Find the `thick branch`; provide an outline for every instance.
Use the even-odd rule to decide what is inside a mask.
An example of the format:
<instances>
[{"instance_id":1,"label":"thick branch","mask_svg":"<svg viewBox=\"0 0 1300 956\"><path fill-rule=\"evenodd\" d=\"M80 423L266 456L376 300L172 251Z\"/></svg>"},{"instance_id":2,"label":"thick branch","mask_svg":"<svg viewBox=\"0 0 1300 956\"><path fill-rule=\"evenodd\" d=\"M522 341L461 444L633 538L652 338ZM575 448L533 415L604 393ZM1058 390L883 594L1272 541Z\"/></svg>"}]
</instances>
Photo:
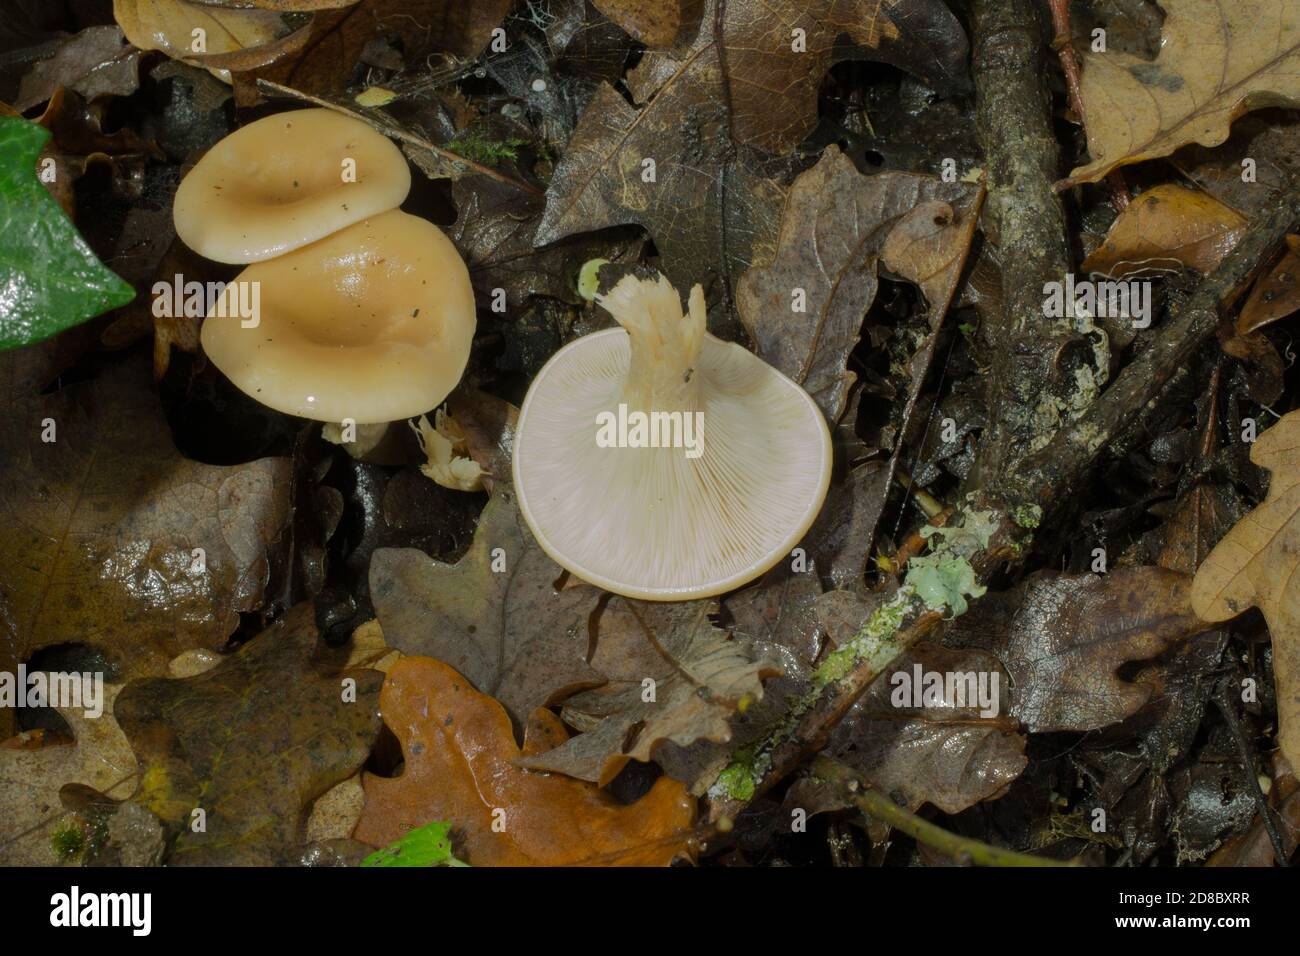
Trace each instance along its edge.
<instances>
[{"instance_id":1,"label":"thick branch","mask_svg":"<svg viewBox=\"0 0 1300 956\"><path fill-rule=\"evenodd\" d=\"M1002 273L1003 310L980 331L988 346L994 371L988 378L990 417L969 484L977 488L993 475L1005 472L1024 450L1042 446L1059 419L1054 394L1066 394L1074 386L1073 372L1060 357L1078 337L1068 320L1047 322L1042 313L1044 284L1062 281L1071 264L1062 202L1052 187L1059 174L1058 148L1051 126L1051 101L1044 84L1046 71L1039 3L1034 0L975 0L973 7L974 46L972 67L976 92L976 120L985 159L988 194L984 214L986 234L998 250Z\"/></svg>"}]
</instances>

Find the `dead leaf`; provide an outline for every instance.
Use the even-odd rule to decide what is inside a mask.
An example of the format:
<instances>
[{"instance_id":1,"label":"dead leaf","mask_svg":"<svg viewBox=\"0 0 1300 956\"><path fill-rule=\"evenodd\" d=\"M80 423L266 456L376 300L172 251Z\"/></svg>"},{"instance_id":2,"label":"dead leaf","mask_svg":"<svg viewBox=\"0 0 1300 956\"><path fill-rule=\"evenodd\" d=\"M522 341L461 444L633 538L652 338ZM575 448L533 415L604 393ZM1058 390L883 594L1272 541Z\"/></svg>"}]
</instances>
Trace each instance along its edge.
<instances>
[{"instance_id":1,"label":"dead leaf","mask_svg":"<svg viewBox=\"0 0 1300 956\"><path fill-rule=\"evenodd\" d=\"M128 96L139 88L139 51L128 45L121 29L114 25L90 26L63 41L51 56L37 63L24 77L14 107L21 112L49 99L59 87L68 87L89 101L99 96Z\"/></svg>"},{"instance_id":2,"label":"dead leaf","mask_svg":"<svg viewBox=\"0 0 1300 956\"><path fill-rule=\"evenodd\" d=\"M478 692L448 665L423 656L398 661L384 684L380 703L385 721L401 742L405 759L403 773L392 780L364 773L365 806L354 837L376 846L384 846L432 820L450 820L457 856L474 866L569 865L665 865L689 852L696 804L678 782L663 777L636 803L624 806L591 784L560 776L519 769L519 760L563 743L567 731L552 713L541 708L530 717L522 750L515 744L509 716L497 702Z\"/></svg>"},{"instance_id":3,"label":"dead leaf","mask_svg":"<svg viewBox=\"0 0 1300 956\"><path fill-rule=\"evenodd\" d=\"M213 669L186 679L157 678L129 683L116 700L115 715L139 759L142 784L132 800L148 809L178 832L167 865L264 865L285 862L299 840L312 803L338 783L354 775L368 757L379 732L379 695L383 674L369 669L346 669L347 648L327 648L320 638L314 604L302 603ZM194 809L204 810L204 830L193 829Z\"/></svg>"},{"instance_id":4,"label":"dead leaf","mask_svg":"<svg viewBox=\"0 0 1300 956\"><path fill-rule=\"evenodd\" d=\"M782 191L753 153L730 145L719 60L711 29L713 0L709 1L697 39L680 58L668 60L667 74L654 97L638 111L612 86L602 82L583 112L548 186L546 208L532 243L540 247L577 233L627 224L643 225L653 238L662 261L662 271L682 290L717 275L730 284L774 234Z\"/></svg>"},{"instance_id":5,"label":"dead leaf","mask_svg":"<svg viewBox=\"0 0 1300 956\"><path fill-rule=\"evenodd\" d=\"M686 32L700 25L700 0L591 0L594 7L638 41L651 48L666 48L683 39Z\"/></svg>"},{"instance_id":6,"label":"dead leaf","mask_svg":"<svg viewBox=\"0 0 1300 956\"><path fill-rule=\"evenodd\" d=\"M239 612L260 608L274 554L288 525L290 460L268 458L237 466L211 466L188 461L176 451L145 366L135 360L121 363L97 378L42 396L35 392L45 381L24 364L34 361L29 349L5 353L0 364L0 393L11 400L0 433L0 522L7 530L0 545L0 669L10 670L41 648L63 643L85 643L103 652L124 679L166 672L167 662L185 649L222 646L237 625Z\"/></svg>"},{"instance_id":7,"label":"dead leaf","mask_svg":"<svg viewBox=\"0 0 1300 956\"><path fill-rule=\"evenodd\" d=\"M277 10L219 7L190 0L114 0L114 16L129 41L141 50L158 50L171 57L213 70L249 70L265 66L285 56L303 50L311 35L311 23L296 27Z\"/></svg>"},{"instance_id":8,"label":"dead leaf","mask_svg":"<svg viewBox=\"0 0 1300 956\"><path fill-rule=\"evenodd\" d=\"M236 67L247 72L237 79L236 90L249 100L257 97L247 92L256 78L266 79L306 93L319 95L339 93L352 82L366 46L374 41L400 40L403 57L408 68L423 68L427 57L440 51L468 59L476 58L490 42L492 30L499 26L515 0L477 0L471 4L457 0L362 0L344 9L317 13L300 55L289 56L276 63L260 68Z\"/></svg>"},{"instance_id":9,"label":"dead leaf","mask_svg":"<svg viewBox=\"0 0 1300 956\"><path fill-rule=\"evenodd\" d=\"M781 155L792 149L812 131L817 121L817 94L827 70L838 60L860 58L887 63L914 73L943 96L963 91L969 83L965 75L968 47L960 22L942 2L929 0L729 0L720 21L723 67L732 112L731 129L735 141ZM844 35L859 46L856 50L836 43Z\"/></svg>"},{"instance_id":10,"label":"dead leaf","mask_svg":"<svg viewBox=\"0 0 1300 956\"><path fill-rule=\"evenodd\" d=\"M1011 678L1010 713L1031 732L1088 731L1123 721L1137 712L1151 696L1151 686L1122 680L1117 671L1127 662L1151 659L1181 640L1208 629L1190 610L1191 579L1187 575L1157 567L1119 568L1105 575L1038 572L1010 592L987 596L950 626L943 641L949 646L980 647L998 656Z\"/></svg>"},{"instance_id":11,"label":"dead leaf","mask_svg":"<svg viewBox=\"0 0 1300 956\"><path fill-rule=\"evenodd\" d=\"M634 640L646 642L662 656L651 668L626 670L601 686L565 699L562 714L571 725L590 728L554 749L520 762L530 769L553 771L606 786L631 759L649 763L659 745L669 741L683 748L701 739L724 743L731 739L729 720L734 713L745 710L763 697L763 678L780 675L781 667L747 640L733 639L710 623L708 616L717 609L709 600L665 605L614 599L625 605L636 629Z\"/></svg>"},{"instance_id":12,"label":"dead leaf","mask_svg":"<svg viewBox=\"0 0 1300 956\"><path fill-rule=\"evenodd\" d=\"M1081 93L1087 118L1088 149L1093 161L1072 171L1065 185L1097 181L1118 166L1164 156L1191 142L1214 147L1227 140L1232 119L1252 109L1300 98L1300 7L1290 0L1160 0L1165 16L1159 55L1152 62L1115 49L1102 53L1083 52Z\"/></svg>"},{"instance_id":13,"label":"dead leaf","mask_svg":"<svg viewBox=\"0 0 1300 956\"><path fill-rule=\"evenodd\" d=\"M463 382L448 398L448 408L463 431L470 455L482 468L484 488L491 494L498 480L509 484L511 472L511 460L519 409L512 404Z\"/></svg>"},{"instance_id":14,"label":"dead leaf","mask_svg":"<svg viewBox=\"0 0 1300 956\"><path fill-rule=\"evenodd\" d=\"M119 799L130 795L137 787L136 761L128 742L112 713L121 685L104 684L103 714L90 718L82 708L57 707L72 733L73 742L48 742L29 747L25 740L36 736L28 733L0 743L0 864L7 866L51 866L71 862L57 851L50 836L60 828L80 826L66 814L58 792L65 784L81 784Z\"/></svg>"},{"instance_id":15,"label":"dead leaf","mask_svg":"<svg viewBox=\"0 0 1300 956\"><path fill-rule=\"evenodd\" d=\"M1300 628L1300 589L1296 585L1300 562L1300 412L1292 412L1261 434L1251 449L1251 462L1272 473L1267 498L1228 532L1197 570L1192 590L1193 608L1202 619L1212 622L1227 621L1251 607L1259 607L1267 621L1273 644L1273 664L1278 706L1280 748L1292 766L1300 765Z\"/></svg>"},{"instance_id":16,"label":"dead leaf","mask_svg":"<svg viewBox=\"0 0 1300 956\"><path fill-rule=\"evenodd\" d=\"M837 147L830 145L817 165L794 181L785 205L776 255L772 261L755 265L739 280L736 305L760 356L810 392L832 424L840 418L855 374L847 370L848 356L857 342L862 320L878 289L877 262L894 227L903 223L904 235L891 250L896 262L919 252L915 221L906 215L921 205L932 224L938 207L923 204L939 202L951 210L950 224L960 223L968 245L980 188L966 183L944 183L935 177L890 172L864 177ZM943 232L942 281L930 263L903 266L921 278L928 272L933 296L938 282L953 282L966 253L950 254L953 233Z\"/></svg>"},{"instance_id":17,"label":"dead leaf","mask_svg":"<svg viewBox=\"0 0 1300 956\"><path fill-rule=\"evenodd\" d=\"M1015 720L1003 715L985 716L976 701L931 703L921 707L893 702L903 687L896 674L913 681L918 665L923 673L984 675L992 688L991 675L996 674L1003 697L1010 681L992 654L971 649L956 650L923 643L906 652L875 682L832 734L829 751L859 771L872 785L915 810L928 803L949 814L957 814L976 804L1002 795L1029 763L1024 754L1026 739Z\"/></svg>"},{"instance_id":18,"label":"dead leaf","mask_svg":"<svg viewBox=\"0 0 1300 956\"><path fill-rule=\"evenodd\" d=\"M463 673L473 686L498 699L520 724L538 707L602 682L602 677L587 662L586 618L602 593L587 584L556 591L561 569L542 552L520 518L511 486L499 483L483 512L469 552L454 566L439 562L415 549L380 549L370 563L370 594L388 644L408 655L436 656Z\"/></svg>"},{"instance_id":19,"label":"dead leaf","mask_svg":"<svg viewBox=\"0 0 1300 956\"><path fill-rule=\"evenodd\" d=\"M1118 278L1157 272L1177 271L1186 268L1205 274L1213 270L1239 241L1248 226L1245 218L1208 194L1175 184L1161 184L1140 194L1118 215L1101 245L1090 254L1081 266L1083 271Z\"/></svg>"},{"instance_id":20,"label":"dead leaf","mask_svg":"<svg viewBox=\"0 0 1300 956\"><path fill-rule=\"evenodd\" d=\"M1289 315L1300 309L1300 237L1292 235L1286 238L1287 252L1273 269L1257 281L1239 315L1236 326L1238 333L1244 335Z\"/></svg>"}]
</instances>

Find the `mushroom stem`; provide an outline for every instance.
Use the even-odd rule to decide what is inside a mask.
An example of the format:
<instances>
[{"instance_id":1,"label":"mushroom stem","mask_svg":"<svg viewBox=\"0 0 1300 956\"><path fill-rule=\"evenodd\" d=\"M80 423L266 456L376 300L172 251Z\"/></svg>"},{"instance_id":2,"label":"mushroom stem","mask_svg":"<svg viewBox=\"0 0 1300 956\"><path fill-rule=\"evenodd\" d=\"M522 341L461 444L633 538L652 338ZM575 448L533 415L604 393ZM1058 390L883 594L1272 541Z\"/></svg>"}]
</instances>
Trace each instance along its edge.
<instances>
[{"instance_id":1,"label":"mushroom stem","mask_svg":"<svg viewBox=\"0 0 1300 956\"><path fill-rule=\"evenodd\" d=\"M700 405L700 380L695 372L706 329L706 310L702 288L697 284L690 293L688 310L684 315L678 293L662 274L655 279L627 275L608 294L598 297L597 302L611 313L628 334L630 345L629 369L619 399L634 411L696 411Z\"/></svg>"}]
</instances>

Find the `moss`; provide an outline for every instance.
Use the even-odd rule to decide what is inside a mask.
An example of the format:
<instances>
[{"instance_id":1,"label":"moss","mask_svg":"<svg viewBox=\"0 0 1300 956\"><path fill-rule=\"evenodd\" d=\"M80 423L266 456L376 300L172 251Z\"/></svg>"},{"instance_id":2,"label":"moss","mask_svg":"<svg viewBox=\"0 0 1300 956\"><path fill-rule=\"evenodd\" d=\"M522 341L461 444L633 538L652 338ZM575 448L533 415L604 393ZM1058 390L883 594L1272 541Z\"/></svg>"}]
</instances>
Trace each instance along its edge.
<instances>
[{"instance_id":1,"label":"moss","mask_svg":"<svg viewBox=\"0 0 1300 956\"><path fill-rule=\"evenodd\" d=\"M1042 519L1043 511L1041 507L1035 504L1016 506L1010 510L1010 517L1019 527L1032 530L1038 528Z\"/></svg>"},{"instance_id":2,"label":"moss","mask_svg":"<svg viewBox=\"0 0 1300 956\"><path fill-rule=\"evenodd\" d=\"M84 830L74 822L66 822L50 834L51 847L58 858L65 861L74 859L80 855L86 846L86 838Z\"/></svg>"},{"instance_id":3,"label":"moss","mask_svg":"<svg viewBox=\"0 0 1300 956\"><path fill-rule=\"evenodd\" d=\"M720 791L730 798L747 803L755 795L757 778L754 765L755 749L750 747L737 752L732 762L720 773L711 790Z\"/></svg>"},{"instance_id":4,"label":"moss","mask_svg":"<svg viewBox=\"0 0 1300 956\"><path fill-rule=\"evenodd\" d=\"M504 140L489 140L478 134L471 134L465 138L454 140L447 145L446 149L467 160L486 166L495 166L504 159L515 159L518 155L518 149L527 144L528 140L520 138L512 138Z\"/></svg>"}]
</instances>

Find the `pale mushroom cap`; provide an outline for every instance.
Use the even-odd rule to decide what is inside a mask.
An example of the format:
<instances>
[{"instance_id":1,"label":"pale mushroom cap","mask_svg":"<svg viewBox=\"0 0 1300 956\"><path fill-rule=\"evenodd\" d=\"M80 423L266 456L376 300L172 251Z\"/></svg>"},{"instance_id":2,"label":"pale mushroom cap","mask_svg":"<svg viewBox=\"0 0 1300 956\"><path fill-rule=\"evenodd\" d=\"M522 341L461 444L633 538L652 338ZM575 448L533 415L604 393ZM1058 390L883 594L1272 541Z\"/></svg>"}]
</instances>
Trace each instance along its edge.
<instances>
[{"instance_id":1,"label":"pale mushroom cap","mask_svg":"<svg viewBox=\"0 0 1300 956\"><path fill-rule=\"evenodd\" d=\"M278 411L321 421L375 423L415 416L435 408L457 384L467 363L476 322L473 294L467 269L450 240L437 227L423 219L395 210L355 224L318 242L244 270L210 312L202 327L201 342L207 355L241 390ZM260 306L257 326L246 327L235 302L251 300L253 286L240 283L257 283Z\"/></svg>"},{"instance_id":2,"label":"pale mushroom cap","mask_svg":"<svg viewBox=\"0 0 1300 956\"><path fill-rule=\"evenodd\" d=\"M536 376L520 412L514 447L513 475L521 511L542 548L562 566L584 580L620 595L651 600L684 600L722 594L758 576L789 554L815 519L828 489L832 465L831 439L822 413L803 389L745 349L703 332L703 298L696 286L690 303L696 327L682 326L681 341L698 348L689 378L704 422L702 455L690 459L683 448L598 447L597 415L615 410L626 395L635 339L624 329L605 330L579 339L559 351ZM637 334L638 348L672 350L681 343ZM680 300L664 279L658 292L666 289L680 317ZM628 276L613 295L636 281Z\"/></svg>"},{"instance_id":3,"label":"pale mushroom cap","mask_svg":"<svg viewBox=\"0 0 1300 956\"><path fill-rule=\"evenodd\" d=\"M174 219L177 235L187 246L209 259L227 263L252 263L279 256L374 215L396 208L406 199L411 184L409 166L398 147L361 121L326 109L307 109L270 116L248 124L215 144L183 179L175 194ZM355 181L344 181L352 168L344 160L355 163Z\"/></svg>"}]
</instances>

